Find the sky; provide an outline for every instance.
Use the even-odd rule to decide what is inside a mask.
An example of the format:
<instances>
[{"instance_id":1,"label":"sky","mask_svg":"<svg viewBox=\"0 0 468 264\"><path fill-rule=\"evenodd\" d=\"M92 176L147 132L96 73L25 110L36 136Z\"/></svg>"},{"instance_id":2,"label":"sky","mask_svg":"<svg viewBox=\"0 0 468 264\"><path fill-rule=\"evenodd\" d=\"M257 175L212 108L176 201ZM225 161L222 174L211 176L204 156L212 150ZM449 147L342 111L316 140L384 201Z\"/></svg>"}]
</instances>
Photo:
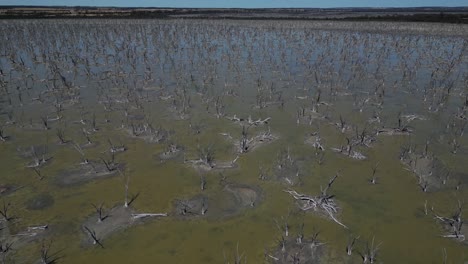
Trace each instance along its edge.
<instances>
[{"instance_id":1,"label":"sky","mask_svg":"<svg viewBox=\"0 0 468 264\"><path fill-rule=\"evenodd\" d=\"M356 0L352 1L348 0L0 0L0 5L29 5L52 6L105 6L128 7L188 7L201 8L205 7L220 8L264 8L285 7L298 8L302 7L319 8L342 7L409 7L432 6L446 6L450 7L459 6L468 6L468 0Z\"/></svg>"}]
</instances>

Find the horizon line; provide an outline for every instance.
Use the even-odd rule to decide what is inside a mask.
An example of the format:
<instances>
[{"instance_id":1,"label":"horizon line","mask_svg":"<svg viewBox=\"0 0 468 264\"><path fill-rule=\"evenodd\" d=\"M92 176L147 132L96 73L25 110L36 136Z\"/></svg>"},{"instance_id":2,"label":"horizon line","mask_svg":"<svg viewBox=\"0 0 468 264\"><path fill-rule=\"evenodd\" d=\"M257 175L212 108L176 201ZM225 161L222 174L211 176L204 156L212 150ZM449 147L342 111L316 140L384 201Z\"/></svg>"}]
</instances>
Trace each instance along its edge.
<instances>
[{"instance_id":1,"label":"horizon line","mask_svg":"<svg viewBox=\"0 0 468 264\"><path fill-rule=\"evenodd\" d=\"M0 7L39 7L69 7L92 8L149 8L172 9L337 9L344 8L357 9L361 8L378 9L390 9L394 8L403 9L426 8L468 8L468 5L464 6L409 6L385 6L387 7L382 6L378 7L372 6L352 6L330 7L181 7L159 6L102 6L98 5L94 6L84 5L18 5L0 5Z\"/></svg>"}]
</instances>

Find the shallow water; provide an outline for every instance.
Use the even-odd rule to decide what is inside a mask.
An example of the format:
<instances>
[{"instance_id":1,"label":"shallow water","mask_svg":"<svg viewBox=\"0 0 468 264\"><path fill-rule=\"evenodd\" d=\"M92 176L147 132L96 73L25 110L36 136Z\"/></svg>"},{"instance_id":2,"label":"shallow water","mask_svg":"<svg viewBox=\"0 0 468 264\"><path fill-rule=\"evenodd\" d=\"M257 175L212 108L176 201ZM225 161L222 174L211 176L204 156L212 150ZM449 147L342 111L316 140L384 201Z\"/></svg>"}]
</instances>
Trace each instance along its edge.
<instances>
[{"instance_id":1,"label":"shallow water","mask_svg":"<svg viewBox=\"0 0 468 264\"><path fill-rule=\"evenodd\" d=\"M265 263L264 250L277 251L281 234L273 220L288 216L291 236L296 236L299 224L303 223L306 238L318 229L324 250L323 263L360 263L366 240L381 243L377 263L441 263L445 249L448 263L468 262L467 245L441 235L446 233L430 213L424 215L424 203L446 217L457 209L457 201L466 202L468 143L466 133L461 133L467 117L458 117L468 91L468 29L464 26L414 23L412 28L399 32L392 23L368 25L360 30L349 30L350 23L323 24L319 22L167 20L17 20L0 22L1 111L4 133L11 138L0 144L1 184L22 187L1 197L12 204L11 213L19 218L8 226L13 234L31 226L49 224L44 236L14 246L8 257L19 263L39 261L42 238L53 242L51 252L59 251L60 263L132 263L136 262L207 263L233 262L237 247L249 263ZM108 138L116 145L124 144L129 150L115 155L115 161L124 164L125 175L130 176L129 193L141 193L131 206L139 212L169 212L168 217L145 221L103 239L104 249L87 244L87 236L82 227L87 218L95 215L92 203L104 202L107 209L123 205L126 179L120 174L64 187L58 179L80 165L81 157L71 142L61 145L55 131L63 129L66 139L80 144L88 160L110 159ZM237 156L236 149L221 133L228 133L238 140L243 128L226 118L234 116L256 120L271 117L269 124L249 128L249 135L268 130L279 138L240 156L234 169L199 171L183 161L197 158L197 147L213 146L216 163L233 160ZM429 139L428 154L433 155L450 171L451 179L441 188L422 192L416 176L405 168L399 158L401 147L415 144L417 153L422 153ZM341 209L338 217L349 230L311 212L300 212L285 188L315 196L337 172L339 176L331 189ZM329 149L346 145L346 138L355 138L354 126L373 134L377 129L398 127L398 113L419 115L426 119L407 122L414 131L411 135L377 136L371 147L355 147L368 158L358 161ZM286 148L297 161L299 182L292 187L273 176L278 153ZM173 201L189 199L201 193L210 198L207 217L179 217ZM254 206L241 206L231 199L225 187L226 182L261 190ZM17 148L28 149L46 145L50 162L39 168L42 180L26 165L33 159L21 156ZM158 143L150 143L131 135L132 124L168 130L168 139ZM318 132L325 147L323 165L317 162L316 150L305 142L311 132ZM162 162L159 157L170 141L182 146L184 155ZM309 120L308 115L297 117L302 108L310 110L319 93L321 105L316 106L322 118ZM350 235L361 236L352 257L346 255L345 248ZM48 122L49 130L43 128L41 117L54 119L59 104L61 120ZM82 128L88 130L94 145L86 148ZM343 134L335 124L340 122L340 115L350 127ZM370 184L372 169L378 162L377 185ZM206 177L206 190L200 191L200 174ZM266 170L267 180L259 180L259 166ZM460 145L455 155L451 144L454 137ZM377 112L382 123L367 122ZM93 113L99 130L91 133ZM224 106L217 118L216 104ZM45 201L31 201L46 196ZM4 232L1 240L9 241Z\"/></svg>"}]
</instances>

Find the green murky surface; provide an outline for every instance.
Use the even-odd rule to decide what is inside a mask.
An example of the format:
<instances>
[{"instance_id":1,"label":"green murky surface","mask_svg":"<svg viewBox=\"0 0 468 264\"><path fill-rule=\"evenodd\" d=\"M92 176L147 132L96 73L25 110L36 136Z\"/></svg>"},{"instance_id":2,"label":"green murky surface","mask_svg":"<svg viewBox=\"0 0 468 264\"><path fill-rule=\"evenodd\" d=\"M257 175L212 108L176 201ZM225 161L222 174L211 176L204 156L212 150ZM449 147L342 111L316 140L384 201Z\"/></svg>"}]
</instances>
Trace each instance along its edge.
<instances>
[{"instance_id":1,"label":"green murky surface","mask_svg":"<svg viewBox=\"0 0 468 264\"><path fill-rule=\"evenodd\" d=\"M18 218L8 223L10 236L2 229L2 241L6 241L29 226L48 225L46 232L27 242L17 242L6 258L16 263L32 263L40 260L41 240L53 241L51 252L59 252L59 263L223 263L225 257L233 264L237 245L249 264L266 262L264 250L277 251L281 234L273 221L289 214L290 236L296 236L300 224L304 222L306 238L318 229L324 249L323 263L362 263L358 254L373 237L381 244L377 259L378 263L442 263L445 248L448 264L468 261L468 245L442 236L445 232L442 225L424 212L424 201L438 213L447 216L457 209L457 201L467 202L468 139L463 131L468 110L462 108L468 92L468 31L466 26L418 24L403 32L390 29L393 24L373 24L361 30L338 30L348 23L327 24L319 22L249 21L69 20L0 21L1 113L4 134L11 137L0 145L0 184L14 187L14 192L3 192L1 199L12 204L10 213ZM138 212L167 212L170 216L145 221L103 239L104 249L87 244L82 225L88 217L96 214L91 204L104 202L106 209L124 204L125 178L120 174L71 185L60 184L60 177L80 167L81 157L71 142L59 144L57 129L63 130L65 139L84 146L83 128L89 131L94 146L82 148L88 160L100 163L100 158L110 159L108 138L116 145L124 144L129 150L115 155L116 162L123 163L125 174L130 176L129 192L140 194L131 206ZM269 130L280 138L239 156L237 168L201 172L182 160L197 159L197 147L213 146L216 163L232 160L238 155L235 146L219 133L228 133L236 139L240 138L242 127L226 118L234 116L254 119L271 117L269 124L249 128L250 135ZM428 139L430 155L435 156L452 175L445 185L422 192L417 178L399 159L401 148L412 143L421 154ZM341 174L330 190L341 209L338 217L349 229L311 212L301 212L285 188L315 196L335 173ZM330 150L346 144L346 138L355 138L354 126L373 134L380 129L398 127L398 113L421 115L425 120L403 121L414 129L411 135L377 136L370 148L359 146L353 148L368 157L364 160L356 160ZM236 208L235 213L223 215L223 209L233 205L225 189L226 182L259 189L260 200L252 207ZM277 153L286 148L299 163L299 183L291 186L273 176ZM174 207L176 199L189 199L202 193L210 199L207 217L181 217ZM157 143L131 136L131 126L151 124L155 130L168 130L167 138ZM39 154L46 145L51 160L39 168L42 180L27 165L34 159L20 154L34 145ZM318 163L317 150L305 141L311 132L318 132L325 148L323 164ZM169 142L182 146L184 154L175 159L161 161L159 157ZM297 118L298 111L312 109L320 90L320 105L316 106L323 119ZM353 256L347 257L345 248L350 235L361 236ZM369 184L373 166L378 163L378 185ZM351 128L343 133L335 125L341 116ZM206 190L200 191L200 175L206 175ZM259 180L259 166L263 166L269 177ZM376 113L382 123L367 122ZM41 117L48 119L49 131L43 128ZM459 146L456 154L452 153L454 137ZM216 102L224 107L217 119ZM99 130L92 132L93 113ZM61 119L54 122L59 104Z\"/></svg>"}]
</instances>

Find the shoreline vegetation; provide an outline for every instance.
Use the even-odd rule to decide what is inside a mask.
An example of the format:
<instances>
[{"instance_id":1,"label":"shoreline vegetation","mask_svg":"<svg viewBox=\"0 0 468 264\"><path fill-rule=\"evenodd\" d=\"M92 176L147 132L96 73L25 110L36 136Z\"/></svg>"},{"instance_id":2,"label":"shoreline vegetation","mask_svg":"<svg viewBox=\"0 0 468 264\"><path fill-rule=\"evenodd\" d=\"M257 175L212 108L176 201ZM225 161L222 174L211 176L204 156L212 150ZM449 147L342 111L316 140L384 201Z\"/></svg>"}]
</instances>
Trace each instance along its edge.
<instances>
[{"instance_id":1,"label":"shoreline vegetation","mask_svg":"<svg viewBox=\"0 0 468 264\"><path fill-rule=\"evenodd\" d=\"M264 20L321 20L344 21L388 21L411 22L432 22L445 23L468 24L468 7L426 7L404 8L291 8L263 8L253 9L231 8L131 8L109 7L72 7L52 6L48 7L44 6L0 6L0 19L74 18L135 18L180 19L184 18L189 19L236 19L243 20L247 19Z\"/></svg>"}]
</instances>

